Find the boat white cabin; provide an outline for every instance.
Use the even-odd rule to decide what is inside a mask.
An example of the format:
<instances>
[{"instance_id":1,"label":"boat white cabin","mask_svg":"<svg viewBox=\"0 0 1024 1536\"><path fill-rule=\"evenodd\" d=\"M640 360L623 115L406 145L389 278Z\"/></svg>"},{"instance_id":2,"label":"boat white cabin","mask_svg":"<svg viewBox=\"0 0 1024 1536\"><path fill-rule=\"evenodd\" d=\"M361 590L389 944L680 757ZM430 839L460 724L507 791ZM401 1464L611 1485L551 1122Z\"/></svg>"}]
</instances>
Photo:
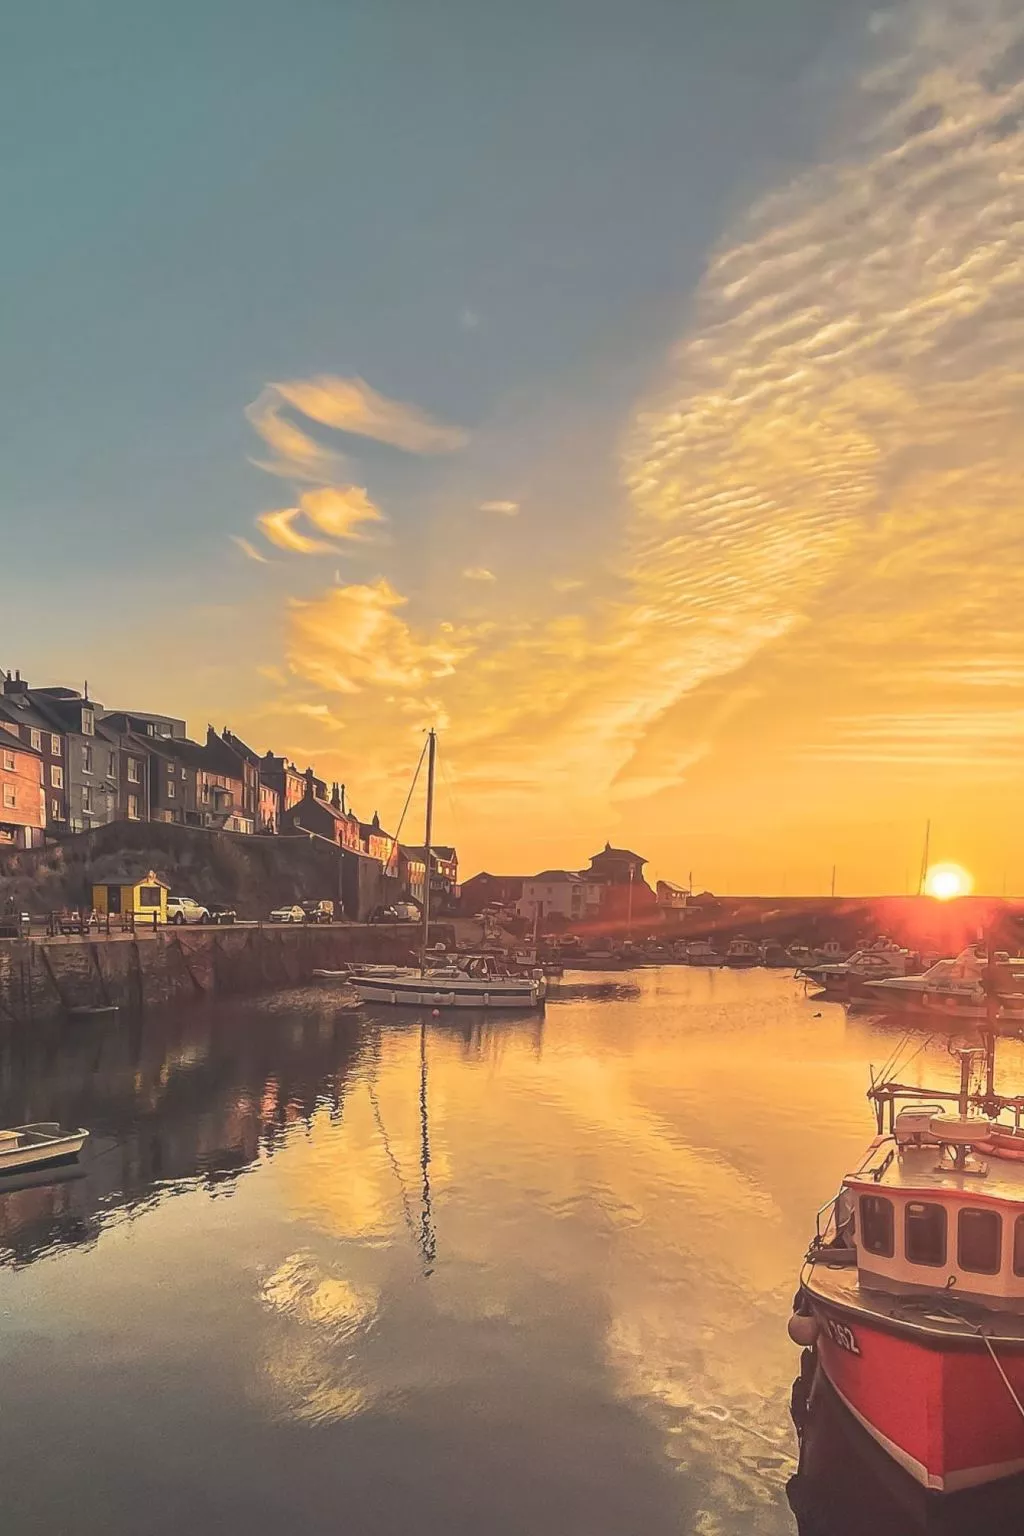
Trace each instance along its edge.
<instances>
[{"instance_id":1,"label":"boat white cabin","mask_svg":"<svg viewBox=\"0 0 1024 1536\"><path fill-rule=\"evenodd\" d=\"M724 957L724 962L727 966L736 967L747 967L759 965L761 960L759 945L752 940L743 936L737 936L729 944Z\"/></svg>"}]
</instances>

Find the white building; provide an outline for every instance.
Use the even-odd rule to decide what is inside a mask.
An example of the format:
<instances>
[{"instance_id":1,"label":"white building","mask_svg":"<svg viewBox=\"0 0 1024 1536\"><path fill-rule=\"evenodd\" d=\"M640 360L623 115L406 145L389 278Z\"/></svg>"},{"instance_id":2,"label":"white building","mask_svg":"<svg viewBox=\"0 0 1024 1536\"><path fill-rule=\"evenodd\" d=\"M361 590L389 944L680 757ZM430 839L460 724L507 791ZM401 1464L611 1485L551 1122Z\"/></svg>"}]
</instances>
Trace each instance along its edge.
<instances>
[{"instance_id":1,"label":"white building","mask_svg":"<svg viewBox=\"0 0 1024 1536\"><path fill-rule=\"evenodd\" d=\"M547 917L558 916L570 921L583 921L598 914L601 896L601 885L584 879L579 873L560 870L548 870L524 880L522 894L516 904L516 916L532 921L537 917L542 923Z\"/></svg>"}]
</instances>

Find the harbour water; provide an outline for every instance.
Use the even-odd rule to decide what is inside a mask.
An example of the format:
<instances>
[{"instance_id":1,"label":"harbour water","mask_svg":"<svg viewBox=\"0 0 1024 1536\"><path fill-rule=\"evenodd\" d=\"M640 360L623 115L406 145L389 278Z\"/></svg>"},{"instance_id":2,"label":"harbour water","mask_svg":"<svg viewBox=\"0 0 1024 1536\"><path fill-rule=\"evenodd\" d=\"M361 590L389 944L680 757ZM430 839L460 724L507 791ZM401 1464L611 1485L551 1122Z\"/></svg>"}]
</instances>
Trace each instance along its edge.
<instances>
[{"instance_id":1,"label":"harbour water","mask_svg":"<svg viewBox=\"0 0 1024 1536\"><path fill-rule=\"evenodd\" d=\"M309 989L163 1017L6 1035L0 1044L0 1124L56 1118L94 1132L81 1170L0 1189L0 1472L6 1532L193 1532L485 1533L489 1536L738 1536L795 1533L811 1536L974 1528L969 1508L933 1526L871 1462L833 1426L815 1454L823 1477L798 1479L789 1397L800 1355L785 1335L791 1297L815 1214L871 1136L867 1067L889 1057L904 1030L809 998L791 975L668 968L568 978L543 1018L453 1018L343 1011L331 990ZM955 1081L945 1041L920 1035L905 1052L904 1081ZM1024 1079L1021 1044L1004 1042L1000 1067L1010 1084Z\"/></svg>"}]
</instances>

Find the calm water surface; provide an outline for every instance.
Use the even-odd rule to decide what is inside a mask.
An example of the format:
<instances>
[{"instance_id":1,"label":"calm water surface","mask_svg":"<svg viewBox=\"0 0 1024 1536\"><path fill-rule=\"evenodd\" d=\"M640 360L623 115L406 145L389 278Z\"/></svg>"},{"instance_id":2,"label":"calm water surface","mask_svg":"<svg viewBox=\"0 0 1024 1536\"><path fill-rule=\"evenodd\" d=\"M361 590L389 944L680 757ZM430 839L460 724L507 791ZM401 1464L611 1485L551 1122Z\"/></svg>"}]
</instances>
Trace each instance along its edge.
<instances>
[{"instance_id":1,"label":"calm water surface","mask_svg":"<svg viewBox=\"0 0 1024 1536\"><path fill-rule=\"evenodd\" d=\"M104 1533L325 1532L585 1536L796 1532L785 1488L796 1467L788 1394L800 1360L784 1329L814 1213L870 1138L866 1063L881 1063L901 1034L809 998L789 975L660 969L624 977L575 976L540 1021L343 1013L331 993L311 989L160 1019L8 1037L0 1045L0 1124L57 1117L95 1132L81 1176L0 1192L0 1457L4 1532ZM816 1452L826 1471L800 1502L802 1536L918 1530L899 1489L860 1465L839 1428ZM955 1080L944 1043L919 1037L905 1079ZM1003 1046L1008 1081L1024 1078L1020 1046ZM845 1480L840 1504L819 1497Z\"/></svg>"}]
</instances>

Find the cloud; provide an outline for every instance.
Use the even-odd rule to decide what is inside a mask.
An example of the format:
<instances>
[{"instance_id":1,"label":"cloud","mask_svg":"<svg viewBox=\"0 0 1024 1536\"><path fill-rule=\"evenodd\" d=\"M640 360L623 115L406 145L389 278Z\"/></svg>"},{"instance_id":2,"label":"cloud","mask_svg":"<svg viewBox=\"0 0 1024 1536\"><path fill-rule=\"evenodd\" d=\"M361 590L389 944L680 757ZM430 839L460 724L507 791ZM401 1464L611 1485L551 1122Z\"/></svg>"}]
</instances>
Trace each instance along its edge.
<instances>
[{"instance_id":1,"label":"cloud","mask_svg":"<svg viewBox=\"0 0 1024 1536\"><path fill-rule=\"evenodd\" d=\"M328 542L305 535L294 526L300 515L300 507L290 507L264 513L257 518L257 525L269 541L278 547L293 553L310 554L336 553L334 546Z\"/></svg>"},{"instance_id":2,"label":"cloud","mask_svg":"<svg viewBox=\"0 0 1024 1536\"><path fill-rule=\"evenodd\" d=\"M481 315L471 308L467 307L460 312L459 319L460 327L465 330L475 330L481 325Z\"/></svg>"},{"instance_id":3,"label":"cloud","mask_svg":"<svg viewBox=\"0 0 1024 1536\"><path fill-rule=\"evenodd\" d=\"M480 512L504 515L509 517L516 516L520 510L520 503L509 500L492 500L483 502L479 506Z\"/></svg>"},{"instance_id":4,"label":"cloud","mask_svg":"<svg viewBox=\"0 0 1024 1536\"><path fill-rule=\"evenodd\" d=\"M581 589L585 586L585 582L580 578L570 577L551 577L549 585L557 593L564 594Z\"/></svg>"},{"instance_id":5,"label":"cloud","mask_svg":"<svg viewBox=\"0 0 1024 1536\"><path fill-rule=\"evenodd\" d=\"M380 394L360 378L323 375L306 380L295 380L267 386L276 399L312 421L335 430L372 439L414 454L432 455L453 452L467 445L468 436L463 430L439 422L414 405L390 399Z\"/></svg>"},{"instance_id":6,"label":"cloud","mask_svg":"<svg viewBox=\"0 0 1024 1536\"><path fill-rule=\"evenodd\" d=\"M381 511L369 498L365 489L352 485L337 487L323 487L304 493L300 499L300 507L303 514L315 527L335 540L361 540L366 536L359 531L363 523L378 523L385 520Z\"/></svg>"},{"instance_id":7,"label":"cloud","mask_svg":"<svg viewBox=\"0 0 1024 1536\"><path fill-rule=\"evenodd\" d=\"M231 535L232 540L250 560L261 563L268 563L267 557L260 552L249 540L243 537L235 535Z\"/></svg>"},{"instance_id":8,"label":"cloud","mask_svg":"<svg viewBox=\"0 0 1024 1536\"><path fill-rule=\"evenodd\" d=\"M314 601L292 603L288 662L292 670L323 688L349 695L370 688L390 688L402 693L421 690L454 672L455 666L473 651L473 638L468 630L451 625L439 626L431 638L414 632L398 611L408 603L383 577L370 584L334 588ZM380 697L372 699L373 709L380 710Z\"/></svg>"},{"instance_id":9,"label":"cloud","mask_svg":"<svg viewBox=\"0 0 1024 1536\"><path fill-rule=\"evenodd\" d=\"M493 572L484 567L466 567L461 571L462 576L466 579L479 582L494 582L496 578Z\"/></svg>"},{"instance_id":10,"label":"cloud","mask_svg":"<svg viewBox=\"0 0 1024 1536\"><path fill-rule=\"evenodd\" d=\"M483 628L422 626L390 585L340 588L290 613L289 661L296 683L361 693L352 713L366 747L367 773L391 774L412 745L380 707L384 692L413 728L441 709L452 720L447 743L486 840L498 825L528 826L533 844L567 859L564 805L572 796L574 826L589 840L606 824L609 804L679 791L677 825L754 849L774 847L774 863L849 833L852 859L889 858L887 847L862 835L867 816L915 824L937 796L966 825L981 780L994 786L985 814L997 829L1016 814L1004 796L1008 764L1018 760L1024 652L1024 534L1018 513L1024 464L1024 319L1024 98L1022 28L996 0L910 0L864 43L875 54L840 104L845 148L757 204L712 257L687 312L687 330L629 421L621 467L627 501L612 598L595 596L582 613L551 613L552 597L584 577L533 579L516 617ZM908 788L892 789L894 763Z\"/></svg>"}]
</instances>

